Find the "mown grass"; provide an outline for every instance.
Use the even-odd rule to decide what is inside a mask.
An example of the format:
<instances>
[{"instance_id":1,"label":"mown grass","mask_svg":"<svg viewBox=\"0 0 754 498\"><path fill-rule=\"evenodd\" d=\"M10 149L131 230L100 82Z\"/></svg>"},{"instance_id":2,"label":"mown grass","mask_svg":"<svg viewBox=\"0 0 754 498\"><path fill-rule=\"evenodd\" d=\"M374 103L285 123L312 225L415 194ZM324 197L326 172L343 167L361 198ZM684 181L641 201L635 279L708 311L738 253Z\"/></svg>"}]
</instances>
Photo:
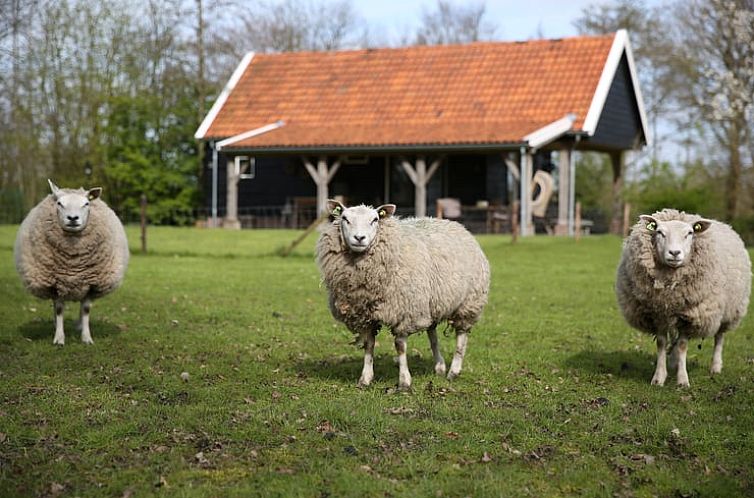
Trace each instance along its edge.
<instances>
[{"instance_id":1,"label":"mown grass","mask_svg":"<svg viewBox=\"0 0 754 498\"><path fill-rule=\"evenodd\" d=\"M0 235L0 496L567 496L754 496L754 322L751 317L727 339L723 374L712 379L707 373L711 352L710 340L690 352L690 389L650 387L654 350L652 339L630 330L619 315L612 290L621 241L613 237L591 237L578 241L539 237L512 245L506 236L479 237L494 269L490 304L471 338L464 373L454 383L435 376L425 335L409 339L413 392L396 392L397 371L390 339L378 337L374 386L364 390L356 389L362 358L348 331L331 319L313 258L314 235L285 260L275 253L298 234L290 231L209 231L150 228L148 255L138 254L138 231L128 229L134 255L122 289L95 303L92 315L93 346L81 345L74 327L77 306L68 306L66 347L52 347L52 306L24 293L13 267L12 248L16 227L3 226ZM445 358L451 358L453 339L443 338Z\"/></svg>"}]
</instances>

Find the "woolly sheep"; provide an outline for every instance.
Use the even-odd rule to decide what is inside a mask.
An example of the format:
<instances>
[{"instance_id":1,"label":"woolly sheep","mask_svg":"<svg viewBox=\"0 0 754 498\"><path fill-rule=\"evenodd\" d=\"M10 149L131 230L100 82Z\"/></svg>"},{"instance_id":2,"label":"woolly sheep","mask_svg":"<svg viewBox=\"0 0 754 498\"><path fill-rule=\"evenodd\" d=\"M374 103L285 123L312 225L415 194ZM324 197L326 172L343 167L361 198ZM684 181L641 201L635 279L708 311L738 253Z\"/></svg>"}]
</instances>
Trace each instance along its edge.
<instances>
[{"instance_id":1,"label":"woolly sheep","mask_svg":"<svg viewBox=\"0 0 754 498\"><path fill-rule=\"evenodd\" d=\"M488 262L476 240L461 224L447 220L424 218L395 219L395 205L387 204L375 208L363 205L348 208L331 199L328 204L332 222L325 226L317 244L317 259L324 283L329 293L329 305L332 315L360 337L365 349L364 365L358 384L367 387L373 380L373 353L376 335L383 325L389 327L393 335L399 363L399 388L410 388L411 378L406 357L406 336L427 329L437 375L445 375L446 366L439 349L436 330L439 323L446 320L456 330L456 349L447 377L451 380L460 374L470 329L478 320L487 301L490 275Z\"/></svg>"},{"instance_id":2,"label":"woolly sheep","mask_svg":"<svg viewBox=\"0 0 754 498\"><path fill-rule=\"evenodd\" d=\"M689 386L686 362L688 339L715 336L711 373L718 374L722 368L723 334L737 327L746 313L751 289L751 265L748 254L740 238L731 227L723 223L671 209L665 209L650 216L642 215L626 240L617 273L616 292L618 303L624 317L631 326L643 332L655 335L657 343L657 362L651 384L663 385L667 377L666 354L668 344L672 343L670 369L677 368L677 385L685 387Z\"/></svg>"},{"instance_id":3,"label":"woolly sheep","mask_svg":"<svg viewBox=\"0 0 754 498\"><path fill-rule=\"evenodd\" d=\"M63 315L65 301L81 301L80 315L81 341L87 344L93 344L89 326L89 314L92 301L111 292L120 286L128 263L129 254L127 241L123 226L113 211L100 198L102 188L82 189L60 189L52 181L48 180L52 193L31 210L21 225L16 239L14 251L16 268L26 289L36 297L53 300L55 315L55 333L53 343L61 346L65 342Z\"/></svg>"}]
</instances>

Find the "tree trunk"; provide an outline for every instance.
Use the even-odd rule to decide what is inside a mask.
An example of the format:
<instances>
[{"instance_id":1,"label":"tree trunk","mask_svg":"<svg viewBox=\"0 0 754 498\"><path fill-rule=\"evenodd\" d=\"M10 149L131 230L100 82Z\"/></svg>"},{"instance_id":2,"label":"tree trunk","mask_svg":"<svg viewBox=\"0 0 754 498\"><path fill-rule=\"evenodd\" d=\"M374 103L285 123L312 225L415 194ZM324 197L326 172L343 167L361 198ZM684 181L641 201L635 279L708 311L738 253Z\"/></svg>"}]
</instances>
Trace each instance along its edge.
<instances>
[{"instance_id":1,"label":"tree trunk","mask_svg":"<svg viewBox=\"0 0 754 498\"><path fill-rule=\"evenodd\" d=\"M731 221L736 217L737 213L738 200L741 187L741 180L742 164L740 150L741 128L739 120L734 120L731 125L728 131L729 138L728 142L729 156L729 171L726 186L726 194L725 217L726 221Z\"/></svg>"}]
</instances>

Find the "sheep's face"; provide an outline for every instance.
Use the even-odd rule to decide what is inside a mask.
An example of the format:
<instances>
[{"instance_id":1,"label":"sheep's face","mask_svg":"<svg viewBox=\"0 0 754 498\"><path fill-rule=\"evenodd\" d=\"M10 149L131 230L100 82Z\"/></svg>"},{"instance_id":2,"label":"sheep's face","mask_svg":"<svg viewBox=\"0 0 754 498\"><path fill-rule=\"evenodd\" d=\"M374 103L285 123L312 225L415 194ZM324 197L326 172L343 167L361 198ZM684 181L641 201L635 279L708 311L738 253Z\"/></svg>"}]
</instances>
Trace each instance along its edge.
<instances>
[{"instance_id":1,"label":"sheep's face","mask_svg":"<svg viewBox=\"0 0 754 498\"><path fill-rule=\"evenodd\" d=\"M94 188L84 192L83 188L79 191L65 191L58 188L52 181L48 180L54 198L56 203L58 222L60 226L64 231L76 233L83 231L86 227L88 222L90 201L99 197L101 193L102 188Z\"/></svg>"},{"instance_id":2,"label":"sheep's face","mask_svg":"<svg viewBox=\"0 0 754 498\"><path fill-rule=\"evenodd\" d=\"M640 219L645 223L645 229L653 236L653 243L657 259L663 264L672 268L677 268L682 266L690 260L694 238L708 229L711 224L709 220L701 219L693 223L676 220L661 221L643 214Z\"/></svg>"},{"instance_id":3,"label":"sheep's face","mask_svg":"<svg viewBox=\"0 0 754 498\"><path fill-rule=\"evenodd\" d=\"M334 221L338 222L342 238L349 250L355 253L362 253L367 251L377 236L381 220L391 217L396 209L395 205L388 204L373 208L369 206L361 205L353 207L346 207L337 201L331 200L328 203L328 209Z\"/></svg>"}]
</instances>

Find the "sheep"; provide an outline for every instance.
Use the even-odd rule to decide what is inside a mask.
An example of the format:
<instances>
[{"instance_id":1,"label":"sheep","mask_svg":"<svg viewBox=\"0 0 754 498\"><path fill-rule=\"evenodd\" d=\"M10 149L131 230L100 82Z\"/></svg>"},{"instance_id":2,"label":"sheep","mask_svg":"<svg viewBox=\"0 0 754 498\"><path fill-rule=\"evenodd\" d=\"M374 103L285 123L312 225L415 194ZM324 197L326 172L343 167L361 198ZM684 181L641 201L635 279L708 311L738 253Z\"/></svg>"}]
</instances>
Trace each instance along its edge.
<instances>
[{"instance_id":1,"label":"sheep","mask_svg":"<svg viewBox=\"0 0 754 498\"><path fill-rule=\"evenodd\" d=\"M670 369L677 368L677 386L689 387L689 380L686 365L688 339L715 336L710 372L715 375L721 372L724 333L737 327L747 312L751 287L751 262L741 239L731 227L723 223L671 209L666 209L651 215L642 215L625 241L618 269L615 289L619 307L628 324L641 331L656 336L657 356L655 371L651 381L652 385L664 385L667 376L666 355L668 344L672 341Z\"/></svg>"},{"instance_id":2,"label":"sheep","mask_svg":"<svg viewBox=\"0 0 754 498\"><path fill-rule=\"evenodd\" d=\"M318 266L329 295L329 308L334 318L343 323L358 337L365 350L363 369L357 385L367 387L374 379L373 360L375 337L383 325L391 329L398 355L399 373L398 388L407 389L412 385L406 357L407 336L426 329L432 351L436 374L445 376L446 366L438 345L436 327L445 320L456 330L456 349L447 377L452 380L460 374L471 328L479 319L488 297L490 275L489 264L478 243L462 225L453 221L429 218L396 219L393 215L397 207L389 203L375 208L363 205L348 208L333 199L326 203L332 219L322 230L316 249Z\"/></svg>"},{"instance_id":3,"label":"sheep","mask_svg":"<svg viewBox=\"0 0 754 498\"><path fill-rule=\"evenodd\" d=\"M128 244L123 226L113 211L99 198L103 189L98 187L86 190L61 189L48 179L51 193L31 210L20 226L14 246L14 253L16 268L26 289L37 298L54 300L55 328L53 345L65 345L63 314L65 301L80 301L80 319L81 341L86 344L93 344L89 324L89 317L92 301L113 291L121 285L128 263L129 255Z\"/></svg>"}]
</instances>

